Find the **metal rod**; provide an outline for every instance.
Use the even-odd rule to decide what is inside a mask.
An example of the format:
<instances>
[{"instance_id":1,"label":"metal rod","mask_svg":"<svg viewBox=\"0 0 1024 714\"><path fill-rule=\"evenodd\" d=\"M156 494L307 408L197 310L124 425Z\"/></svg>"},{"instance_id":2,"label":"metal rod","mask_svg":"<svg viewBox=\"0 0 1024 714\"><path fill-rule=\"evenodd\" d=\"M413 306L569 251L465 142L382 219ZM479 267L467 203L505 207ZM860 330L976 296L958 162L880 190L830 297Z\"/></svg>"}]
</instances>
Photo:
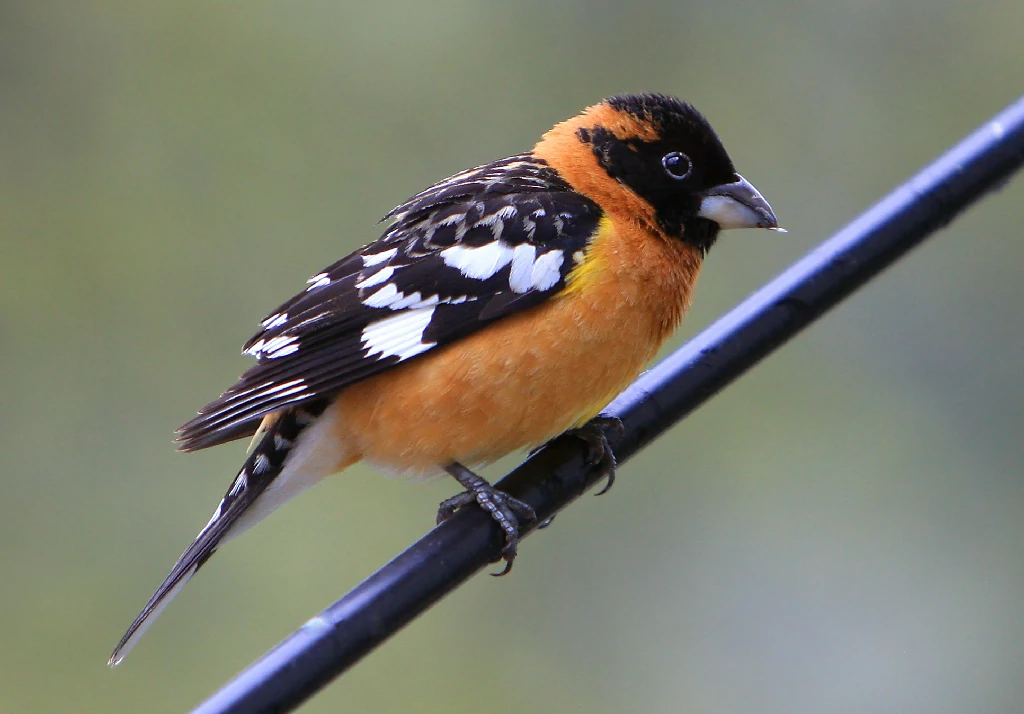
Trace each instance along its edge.
<instances>
[{"instance_id":1,"label":"metal rod","mask_svg":"<svg viewBox=\"0 0 1024 714\"><path fill-rule=\"evenodd\" d=\"M609 405L605 413L622 418L625 429L614 450L620 463L625 461L767 355L963 211L976 200L1009 179L1024 163L1024 101L1022 97L652 369ZM460 584L498 558L503 539L496 524L479 509L466 509L431 532L291 635L194 710L198 714L245 714L292 710ZM523 463L497 485L533 507L541 520L553 516L597 481L584 464L580 441L560 438Z\"/></svg>"}]
</instances>

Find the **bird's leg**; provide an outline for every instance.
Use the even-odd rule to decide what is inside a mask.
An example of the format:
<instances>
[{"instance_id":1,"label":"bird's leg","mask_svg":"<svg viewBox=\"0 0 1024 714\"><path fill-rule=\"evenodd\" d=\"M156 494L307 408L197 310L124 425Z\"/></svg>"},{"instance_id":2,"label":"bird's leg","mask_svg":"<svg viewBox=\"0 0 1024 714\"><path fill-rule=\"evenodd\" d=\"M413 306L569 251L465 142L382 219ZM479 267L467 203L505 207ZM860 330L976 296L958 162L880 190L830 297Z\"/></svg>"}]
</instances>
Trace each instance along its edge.
<instances>
[{"instance_id":1,"label":"bird's leg","mask_svg":"<svg viewBox=\"0 0 1024 714\"><path fill-rule=\"evenodd\" d=\"M568 430L565 434L576 437L584 441L587 447L586 462L598 472L600 477L607 479L606 485L595 495L602 495L610 490L614 482L617 463L605 430L612 432L613 441L617 441L622 435L624 427L621 420L615 417L598 416L580 427Z\"/></svg>"},{"instance_id":2,"label":"bird's leg","mask_svg":"<svg viewBox=\"0 0 1024 714\"><path fill-rule=\"evenodd\" d=\"M454 462L444 468L467 490L442 502L439 507L437 515L437 523L439 524L451 517L456 511L475 502L496 521L505 533L505 546L502 551L502 558L507 562L503 571L494 575L499 576L507 574L511 569L517 553L520 522L535 522L537 517L531 506L497 489L487 481L459 463Z\"/></svg>"},{"instance_id":3,"label":"bird's leg","mask_svg":"<svg viewBox=\"0 0 1024 714\"><path fill-rule=\"evenodd\" d=\"M617 464L608 439L605 433L605 428L613 432L613 441L617 441L622 436L624 427L621 420L616 417L598 416L583 426L578 428L568 430L565 434L584 440L588 450L586 458L587 463L600 471L599 478L607 478L607 485L595 495L601 495L609 491L614 481ZM555 517L554 513L535 527L539 530L546 528L551 525ZM544 446L539 446L530 452L531 456Z\"/></svg>"}]
</instances>

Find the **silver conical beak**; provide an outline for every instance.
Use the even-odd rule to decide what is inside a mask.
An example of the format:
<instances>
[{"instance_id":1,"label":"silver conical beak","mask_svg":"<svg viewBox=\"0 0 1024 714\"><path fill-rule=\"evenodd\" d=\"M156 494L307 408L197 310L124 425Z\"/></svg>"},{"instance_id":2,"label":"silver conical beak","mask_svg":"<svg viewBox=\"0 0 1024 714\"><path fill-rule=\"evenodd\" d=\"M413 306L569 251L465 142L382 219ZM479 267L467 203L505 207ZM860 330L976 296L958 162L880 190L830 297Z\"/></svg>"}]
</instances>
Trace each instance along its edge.
<instances>
[{"instance_id":1,"label":"silver conical beak","mask_svg":"<svg viewBox=\"0 0 1024 714\"><path fill-rule=\"evenodd\" d=\"M755 187L736 173L737 181L717 186L704 192L698 215L715 222L724 230L744 228L763 228L784 232L778 225L776 217L771 207Z\"/></svg>"}]
</instances>

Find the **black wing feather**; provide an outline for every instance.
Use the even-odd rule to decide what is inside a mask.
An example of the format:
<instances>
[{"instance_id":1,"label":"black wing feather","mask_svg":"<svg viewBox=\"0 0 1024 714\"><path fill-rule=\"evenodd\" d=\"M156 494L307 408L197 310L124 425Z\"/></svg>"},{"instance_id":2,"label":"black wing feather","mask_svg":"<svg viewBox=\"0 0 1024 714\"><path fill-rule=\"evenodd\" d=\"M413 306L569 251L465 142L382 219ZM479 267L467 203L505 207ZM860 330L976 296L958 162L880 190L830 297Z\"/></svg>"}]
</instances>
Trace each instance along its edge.
<instances>
[{"instance_id":1,"label":"black wing feather","mask_svg":"<svg viewBox=\"0 0 1024 714\"><path fill-rule=\"evenodd\" d=\"M262 417L283 408L315 400L404 361L472 333L491 322L540 303L563 288L565 280L595 232L602 213L596 203L576 192L541 160L525 153L457 174L410 198L384 218L393 222L381 238L348 256L311 278L307 289L279 307L261 323L263 327L243 348L259 360L235 384L177 432L182 450L200 449L254 433Z\"/></svg>"}]
</instances>

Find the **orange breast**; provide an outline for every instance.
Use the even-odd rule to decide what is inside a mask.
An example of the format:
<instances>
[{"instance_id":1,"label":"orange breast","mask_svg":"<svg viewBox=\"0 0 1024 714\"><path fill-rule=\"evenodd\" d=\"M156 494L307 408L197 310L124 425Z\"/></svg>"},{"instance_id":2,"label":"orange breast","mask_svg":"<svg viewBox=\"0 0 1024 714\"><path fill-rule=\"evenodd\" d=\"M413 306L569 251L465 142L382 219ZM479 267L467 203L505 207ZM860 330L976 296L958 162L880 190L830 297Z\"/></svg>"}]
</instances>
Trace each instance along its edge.
<instances>
[{"instance_id":1,"label":"orange breast","mask_svg":"<svg viewBox=\"0 0 1024 714\"><path fill-rule=\"evenodd\" d=\"M569 428L589 420L636 377L678 323L687 307L701 261L698 253L679 241L668 241L615 218L605 220L585 262L571 277L567 290L542 305L504 319L468 337L345 389L338 398L338 437L357 455L387 472L409 476L432 475L454 460L468 465L486 463L517 450L540 444Z\"/></svg>"}]
</instances>

